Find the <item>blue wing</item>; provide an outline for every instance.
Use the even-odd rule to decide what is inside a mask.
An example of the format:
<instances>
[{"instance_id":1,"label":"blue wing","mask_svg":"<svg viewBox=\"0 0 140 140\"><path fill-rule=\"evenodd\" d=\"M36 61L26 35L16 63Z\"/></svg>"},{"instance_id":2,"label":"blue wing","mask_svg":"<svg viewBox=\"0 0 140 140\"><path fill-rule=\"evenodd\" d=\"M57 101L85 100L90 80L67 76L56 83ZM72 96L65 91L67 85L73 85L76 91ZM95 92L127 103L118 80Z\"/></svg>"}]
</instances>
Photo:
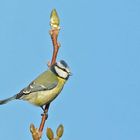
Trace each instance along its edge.
<instances>
[{"instance_id":1,"label":"blue wing","mask_svg":"<svg viewBox=\"0 0 140 140\"><path fill-rule=\"evenodd\" d=\"M16 99L18 99L24 95L27 95L34 92L42 91L46 90L50 90L56 87L58 83L58 80L56 76L49 70L45 72L39 76L25 88L24 89L20 91L21 92L17 94Z\"/></svg>"}]
</instances>

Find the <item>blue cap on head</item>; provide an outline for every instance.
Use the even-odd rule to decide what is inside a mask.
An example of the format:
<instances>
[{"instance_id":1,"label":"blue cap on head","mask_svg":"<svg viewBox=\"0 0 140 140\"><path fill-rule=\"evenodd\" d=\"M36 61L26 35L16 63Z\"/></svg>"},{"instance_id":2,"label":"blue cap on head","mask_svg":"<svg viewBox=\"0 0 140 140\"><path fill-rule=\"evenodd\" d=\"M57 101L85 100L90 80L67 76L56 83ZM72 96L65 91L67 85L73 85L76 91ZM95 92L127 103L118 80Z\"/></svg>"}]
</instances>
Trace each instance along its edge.
<instances>
[{"instance_id":1,"label":"blue cap on head","mask_svg":"<svg viewBox=\"0 0 140 140\"><path fill-rule=\"evenodd\" d=\"M68 66L66 62L64 60L60 60L60 62L63 66L67 68Z\"/></svg>"}]
</instances>

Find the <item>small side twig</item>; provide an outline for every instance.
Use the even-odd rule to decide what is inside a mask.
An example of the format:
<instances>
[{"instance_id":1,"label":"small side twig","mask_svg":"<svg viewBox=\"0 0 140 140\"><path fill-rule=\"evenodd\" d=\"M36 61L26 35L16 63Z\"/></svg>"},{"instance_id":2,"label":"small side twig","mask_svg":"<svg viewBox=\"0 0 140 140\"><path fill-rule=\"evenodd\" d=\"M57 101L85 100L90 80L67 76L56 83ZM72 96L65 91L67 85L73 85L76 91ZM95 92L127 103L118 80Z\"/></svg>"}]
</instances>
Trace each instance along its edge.
<instances>
[{"instance_id":1,"label":"small side twig","mask_svg":"<svg viewBox=\"0 0 140 140\"><path fill-rule=\"evenodd\" d=\"M35 128L34 124L31 124L30 127L30 131L32 134L32 136L33 140L40 140L42 134L40 133L39 132L37 128Z\"/></svg>"},{"instance_id":2,"label":"small side twig","mask_svg":"<svg viewBox=\"0 0 140 140\"><path fill-rule=\"evenodd\" d=\"M54 133L52 129L51 128L47 128L46 134L49 140L60 140L60 139L62 136L64 132L64 128L62 124L60 125L59 125L56 131L56 136L54 139Z\"/></svg>"},{"instance_id":3,"label":"small side twig","mask_svg":"<svg viewBox=\"0 0 140 140\"><path fill-rule=\"evenodd\" d=\"M48 63L48 65L49 67L57 62L56 61L56 60L58 52L60 45L57 40L60 28L59 25L59 18L57 13L55 9L53 9L51 13L50 19L50 23L51 27L50 34L53 46L53 53L51 61L51 63ZM46 104L48 105L45 105L45 111L43 112L41 121L39 129L37 129L33 126L35 125L31 125L30 130L32 134L33 140L40 140L40 139L42 135L43 129L46 121L48 117L48 113L49 107L50 104Z\"/></svg>"}]
</instances>

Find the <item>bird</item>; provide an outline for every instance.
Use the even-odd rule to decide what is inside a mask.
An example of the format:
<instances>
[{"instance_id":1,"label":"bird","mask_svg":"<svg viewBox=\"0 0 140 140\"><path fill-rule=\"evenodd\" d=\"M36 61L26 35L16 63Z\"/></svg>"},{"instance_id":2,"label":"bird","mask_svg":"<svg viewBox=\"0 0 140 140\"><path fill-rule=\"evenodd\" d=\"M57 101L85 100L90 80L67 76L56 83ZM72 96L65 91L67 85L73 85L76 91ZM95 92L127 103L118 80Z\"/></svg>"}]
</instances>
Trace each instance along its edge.
<instances>
[{"instance_id":1,"label":"bird","mask_svg":"<svg viewBox=\"0 0 140 140\"><path fill-rule=\"evenodd\" d=\"M6 104L7 103L13 100L15 100L17 99L26 101L36 106L38 106L42 108L44 110L43 106L46 105L48 105L59 95L63 88L66 82L69 78L70 75L71 77L71 72L69 67L67 63L63 60L61 60L50 66L48 70L47 70L41 74L26 87L22 89L19 93L9 98L2 100L0 100L0 105Z\"/></svg>"}]
</instances>

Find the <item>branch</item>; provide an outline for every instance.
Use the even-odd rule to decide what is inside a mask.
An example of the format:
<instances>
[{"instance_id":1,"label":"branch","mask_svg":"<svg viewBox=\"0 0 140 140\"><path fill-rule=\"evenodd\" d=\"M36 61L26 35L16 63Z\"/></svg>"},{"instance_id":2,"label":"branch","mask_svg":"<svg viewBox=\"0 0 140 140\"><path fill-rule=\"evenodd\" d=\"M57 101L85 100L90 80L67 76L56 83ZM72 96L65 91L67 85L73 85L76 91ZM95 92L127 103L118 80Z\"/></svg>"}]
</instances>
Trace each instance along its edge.
<instances>
[{"instance_id":1,"label":"branch","mask_svg":"<svg viewBox=\"0 0 140 140\"><path fill-rule=\"evenodd\" d=\"M49 67L54 64L55 64L57 56L57 55L60 45L57 40L60 28L59 25L59 21L60 23L58 15L55 9L53 9L51 13L50 20L50 27L51 25L50 34L53 46L53 53L51 61L51 64L49 61L48 65ZM48 105L45 105L45 109L42 115L42 117L39 129L35 128L33 124L30 126L30 130L32 134L33 140L40 140L40 139L42 135L43 129L46 121L48 117L48 113L49 107L50 104L46 104Z\"/></svg>"},{"instance_id":2,"label":"branch","mask_svg":"<svg viewBox=\"0 0 140 140\"><path fill-rule=\"evenodd\" d=\"M57 40L60 28L59 26L60 22L58 15L55 9L53 10L52 10L50 18L50 23L51 27L50 34L52 40L53 48L53 53L51 63L52 64L48 66L50 66L54 64L56 61L57 55L60 45Z\"/></svg>"}]
</instances>

